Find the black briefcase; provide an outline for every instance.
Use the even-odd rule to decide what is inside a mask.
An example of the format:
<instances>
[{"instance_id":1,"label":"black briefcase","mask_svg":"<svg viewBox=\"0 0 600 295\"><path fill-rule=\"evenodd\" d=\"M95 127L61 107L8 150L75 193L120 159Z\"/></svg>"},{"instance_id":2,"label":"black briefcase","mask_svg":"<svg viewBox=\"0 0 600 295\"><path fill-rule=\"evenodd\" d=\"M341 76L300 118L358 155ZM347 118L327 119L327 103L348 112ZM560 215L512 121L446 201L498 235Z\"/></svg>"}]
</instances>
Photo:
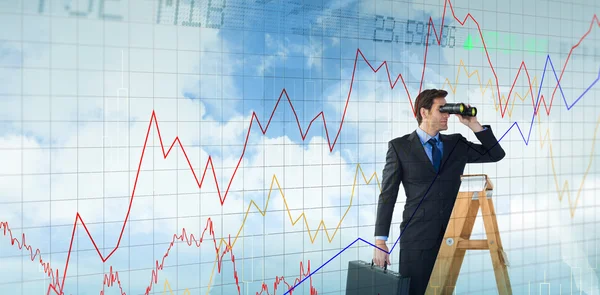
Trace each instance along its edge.
<instances>
[{"instance_id":1,"label":"black briefcase","mask_svg":"<svg viewBox=\"0 0 600 295\"><path fill-rule=\"evenodd\" d=\"M387 264L385 268L373 265L373 263L358 260L349 262L346 289L346 295L408 295L409 293L410 278L401 276L398 272L387 270Z\"/></svg>"}]
</instances>

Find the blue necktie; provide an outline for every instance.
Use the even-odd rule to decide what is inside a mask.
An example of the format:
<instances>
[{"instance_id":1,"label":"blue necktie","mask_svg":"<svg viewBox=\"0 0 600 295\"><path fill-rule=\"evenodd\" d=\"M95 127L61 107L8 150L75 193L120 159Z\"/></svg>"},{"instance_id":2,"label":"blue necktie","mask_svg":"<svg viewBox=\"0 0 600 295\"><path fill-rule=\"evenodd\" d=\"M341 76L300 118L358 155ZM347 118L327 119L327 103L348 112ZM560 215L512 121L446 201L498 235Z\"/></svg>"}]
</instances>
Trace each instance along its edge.
<instances>
[{"instance_id":1,"label":"blue necktie","mask_svg":"<svg viewBox=\"0 0 600 295\"><path fill-rule=\"evenodd\" d=\"M438 172L439 170L440 165L441 161L441 155L440 151L437 146L437 140L434 138L430 138L428 141L428 142L432 147L432 160L435 171Z\"/></svg>"}]
</instances>

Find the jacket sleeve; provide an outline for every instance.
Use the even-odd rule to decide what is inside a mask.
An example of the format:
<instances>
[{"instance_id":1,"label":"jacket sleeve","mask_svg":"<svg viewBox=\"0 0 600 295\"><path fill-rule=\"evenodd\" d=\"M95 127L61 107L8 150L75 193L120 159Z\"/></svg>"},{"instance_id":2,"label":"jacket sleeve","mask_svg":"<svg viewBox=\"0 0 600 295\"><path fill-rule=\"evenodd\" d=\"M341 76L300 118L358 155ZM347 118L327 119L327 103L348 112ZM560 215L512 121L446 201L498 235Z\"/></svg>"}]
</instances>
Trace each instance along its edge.
<instances>
[{"instance_id":1,"label":"jacket sleeve","mask_svg":"<svg viewBox=\"0 0 600 295\"><path fill-rule=\"evenodd\" d=\"M460 141L464 143L467 147L467 163L484 163L497 162L505 157L505 152L496 138L493 133L490 125L483 125L486 129L482 131L474 133L481 143L482 144L477 144L469 141L461 135Z\"/></svg>"},{"instance_id":2,"label":"jacket sleeve","mask_svg":"<svg viewBox=\"0 0 600 295\"><path fill-rule=\"evenodd\" d=\"M389 236L393 212L395 206L402 177L402 169L398 155L398 154L391 140L388 144L388 150L386 156L386 162L383 170L382 177L381 192L378 199L378 203L375 227L375 236Z\"/></svg>"}]
</instances>

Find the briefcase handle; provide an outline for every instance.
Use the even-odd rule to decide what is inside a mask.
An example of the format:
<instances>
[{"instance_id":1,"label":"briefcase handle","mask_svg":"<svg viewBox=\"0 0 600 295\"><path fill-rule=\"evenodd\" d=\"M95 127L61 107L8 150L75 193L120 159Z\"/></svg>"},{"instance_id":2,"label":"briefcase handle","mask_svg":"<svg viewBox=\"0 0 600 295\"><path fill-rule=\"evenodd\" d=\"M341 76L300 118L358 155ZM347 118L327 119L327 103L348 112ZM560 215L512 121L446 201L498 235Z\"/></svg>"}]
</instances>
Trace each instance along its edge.
<instances>
[{"instance_id":1,"label":"briefcase handle","mask_svg":"<svg viewBox=\"0 0 600 295\"><path fill-rule=\"evenodd\" d=\"M384 268L384 273L387 273L387 263L384 263L384 267L383 270ZM372 259L371 264L371 268L375 267L374 266L374 263Z\"/></svg>"}]
</instances>

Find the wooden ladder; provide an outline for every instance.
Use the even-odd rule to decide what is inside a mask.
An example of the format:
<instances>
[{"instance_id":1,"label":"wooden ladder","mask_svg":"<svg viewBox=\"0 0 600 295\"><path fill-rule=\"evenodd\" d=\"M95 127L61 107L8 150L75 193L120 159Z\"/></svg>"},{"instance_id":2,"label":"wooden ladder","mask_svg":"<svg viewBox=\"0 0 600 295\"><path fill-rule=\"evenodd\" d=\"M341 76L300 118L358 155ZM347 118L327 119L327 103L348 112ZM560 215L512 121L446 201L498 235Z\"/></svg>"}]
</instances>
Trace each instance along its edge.
<instances>
[{"instance_id":1,"label":"wooden ladder","mask_svg":"<svg viewBox=\"0 0 600 295\"><path fill-rule=\"evenodd\" d=\"M426 294L453 294L466 250L489 250L495 275L496 282L499 294L512 294L511 286L507 269L508 261L503 249L492 199L493 184L485 174L461 175L462 183L435 263L427 289ZM470 240L472 231L479 208L481 208L483 221L487 239L477 240Z\"/></svg>"}]
</instances>

